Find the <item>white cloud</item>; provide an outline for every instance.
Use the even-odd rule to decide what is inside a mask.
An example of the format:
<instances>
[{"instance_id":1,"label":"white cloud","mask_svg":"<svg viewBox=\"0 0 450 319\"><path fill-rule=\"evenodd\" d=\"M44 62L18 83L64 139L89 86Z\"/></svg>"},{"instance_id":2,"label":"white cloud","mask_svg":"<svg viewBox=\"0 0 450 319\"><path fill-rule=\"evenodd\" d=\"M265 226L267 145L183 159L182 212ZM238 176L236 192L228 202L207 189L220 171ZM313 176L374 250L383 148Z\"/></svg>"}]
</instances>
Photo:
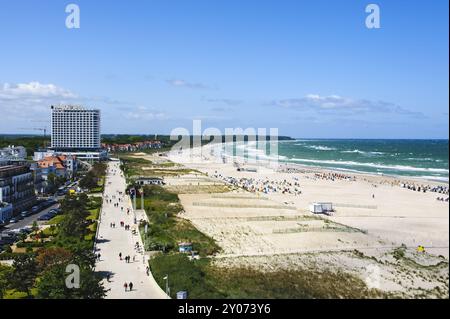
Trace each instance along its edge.
<instances>
[{"instance_id":1,"label":"white cloud","mask_svg":"<svg viewBox=\"0 0 450 319\"><path fill-rule=\"evenodd\" d=\"M274 100L271 104L273 105L290 109L314 111L318 113L325 113L343 115L350 115L370 113L389 113L409 116L414 117L426 117L421 113L408 110L392 103L381 101L372 101L365 99L356 99L335 95L323 96L316 94L309 94L302 98Z\"/></svg>"},{"instance_id":2,"label":"white cloud","mask_svg":"<svg viewBox=\"0 0 450 319\"><path fill-rule=\"evenodd\" d=\"M0 90L0 101L5 100L24 99L24 98L41 100L48 98L53 98L72 99L77 97L76 95L68 90L59 87L53 84L42 84L38 82L31 82L27 83L20 83L16 84L4 83Z\"/></svg>"},{"instance_id":3,"label":"white cloud","mask_svg":"<svg viewBox=\"0 0 450 319\"><path fill-rule=\"evenodd\" d=\"M202 83L196 83L188 82L184 80L180 79L170 79L172 80L167 80L166 82L175 87L189 88L192 89L210 89L212 88L207 85Z\"/></svg>"},{"instance_id":4,"label":"white cloud","mask_svg":"<svg viewBox=\"0 0 450 319\"><path fill-rule=\"evenodd\" d=\"M69 103L76 101L79 97L69 90L57 86L53 84L44 84L34 81L27 83L19 83L15 84L7 83L0 84L0 111L3 118L11 122L4 121L3 125L6 127L18 121L26 121L34 118L49 119L49 106L54 105Z\"/></svg>"},{"instance_id":5,"label":"white cloud","mask_svg":"<svg viewBox=\"0 0 450 319\"><path fill-rule=\"evenodd\" d=\"M214 103L221 103L230 106L236 106L242 103L242 101L241 100L233 99L223 98L219 98L221 99L206 99L207 102Z\"/></svg>"},{"instance_id":6,"label":"white cloud","mask_svg":"<svg viewBox=\"0 0 450 319\"><path fill-rule=\"evenodd\" d=\"M136 108L129 111L125 116L127 119L134 120L163 120L168 119L168 116L163 112L151 108L143 107L145 106L140 106Z\"/></svg>"}]
</instances>

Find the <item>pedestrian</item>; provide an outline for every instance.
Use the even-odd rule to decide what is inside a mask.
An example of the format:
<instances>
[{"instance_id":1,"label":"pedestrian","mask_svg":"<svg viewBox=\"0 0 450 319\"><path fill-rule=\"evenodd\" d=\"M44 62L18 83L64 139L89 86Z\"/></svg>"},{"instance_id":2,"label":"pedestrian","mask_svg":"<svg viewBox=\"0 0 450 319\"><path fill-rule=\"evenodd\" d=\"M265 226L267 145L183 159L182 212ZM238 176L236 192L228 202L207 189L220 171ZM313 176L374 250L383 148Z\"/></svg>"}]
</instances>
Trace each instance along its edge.
<instances>
[{"instance_id":1,"label":"pedestrian","mask_svg":"<svg viewBox=\"0 0 450 319\"><path fill-rule=\"evenodd\" d=\"M128 287L128 284L125 282L123 286L124 286L125 290L126 292Z\"/></svg>"},{"instance_id":2,"label":"pedestrian","mask_svg":"<svg viewBox=\"0 0 450 319\"><path fill-rule=\"evenodd\" d=\"M100 252L97 256L98 261L100 261L101 256Z\"/></svg>"},{"instance_id":3,"label":"pedestrian","mask_svg":"<svg viewBox=\"0 0 450 319\"><path fill-rule=\"evenodd\" d=\"M130 291L132 291L133 287L133 283L131 281L129 284Z\"/></svg>"},{"instance_id":4,"label":"pedestrian","mask_svg":"<svg viewBox=\"0 0 450 319\"><path fill-rule=\"evenodd\" d=\"M119 256L120 260L122 260L122 253L120 251Z\"/></svg>"}]
</instances>

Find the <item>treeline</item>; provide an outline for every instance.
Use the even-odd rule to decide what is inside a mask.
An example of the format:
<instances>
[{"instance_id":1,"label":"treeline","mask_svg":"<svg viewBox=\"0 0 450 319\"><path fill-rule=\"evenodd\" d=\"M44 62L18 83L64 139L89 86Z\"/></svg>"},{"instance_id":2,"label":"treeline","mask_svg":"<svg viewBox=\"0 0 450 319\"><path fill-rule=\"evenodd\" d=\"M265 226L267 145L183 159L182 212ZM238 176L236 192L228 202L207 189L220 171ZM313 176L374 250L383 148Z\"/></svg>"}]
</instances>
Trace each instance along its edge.
<instances>
[{"instance_id":1,"label":"treeline","mask_svg":"<svg viewBox=\"0 0 450 319\"><path fill-rule=\"evenodd\" d=\"M119 134L121 135L102 135L102 142L108 144L130 144L152 140L158 140L168 145L173 145L181 139L181 136L178 136L177 139L173 140L170 139L170 135L125 135ZM265 141L274 140L292 140L292 138L288 136L273 136L268 135L260 137L255 135L255 139L260 140L267 140ZM237 135L230 136L222 135L222 143L229 140L238 141ZM214 138L211 138L205 141L202 137L194 136L201 139L203 143L211 141ZM243 141L248 141L249 137L245 134L243 137ZM191 143L195 140L193 135L189 136Z\"/></svg>"},{"instance_id":2,"label":"treeline","mask_svg":"<svg viewBox=\"0 0 450 319\"><path fill-rule=\"evenodd\" d=\"M147 141L152 140L158 140L165 143L170 143L170 136L168 135L159 135L155 134L149 135L134 135L122 134L118 134L116 135L102 135L102 143L111 144L130 144Z\"/></svg>"},{"instance_id":3,"label":"treeline","mask_svg":"<svg viewBox=\"0 0 450 319\"><path fill-rule=\"evenodd\" d=\"M34 151L40 148L47 147L50 143L50 137L39 136L19 135L0 135L0 148L6 147L10 145L23 146L27 149L27 155L29 156L33 155Z\"/></svg>"}]
</instances>

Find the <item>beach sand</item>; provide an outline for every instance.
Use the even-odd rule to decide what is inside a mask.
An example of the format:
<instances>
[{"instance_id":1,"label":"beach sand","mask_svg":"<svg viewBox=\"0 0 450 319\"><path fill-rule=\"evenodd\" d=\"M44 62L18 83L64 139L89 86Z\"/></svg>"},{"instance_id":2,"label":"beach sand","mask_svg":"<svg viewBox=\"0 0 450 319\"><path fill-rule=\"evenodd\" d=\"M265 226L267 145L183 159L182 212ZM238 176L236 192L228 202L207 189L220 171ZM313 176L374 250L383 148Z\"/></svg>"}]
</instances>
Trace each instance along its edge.
<instances>
[{"instance_id":1,"label":"beach sand","mask_svg":"<svg viewBox=\"0 0 450 319\"><path fill-rule=\"evenodd\" d=\"M256 169L256 172L238 171L234 161L224 161L212 152L210 146L205 146L200 154L188 160L185 152L171 152L166 155L171 160L201 173L166 178L166 187L176 189L184 209L181 217L189 219L201 231L214 238L223 250L215 258L215 265L222 267L246 266L271 271L278 269L297 269L301 267L317 267L350 272L366 280L372 278L370 273L376 266L378 289L398 293L405 297L418 296L419 292L428 291L425 296L448 297L449 217L449 202L436 201L436 197L444 195L431 192L417 192L400 187L398 178L348 173L333 180L316 175L343 174L324 169L298 166L273 168L253 163L239 167ZM316 215L308 211L311 202L332 202L335 210L329 215ZM403 182L421 184L446 185L432 182L402 179ZM277 191L262 192L263 186L272 185ZM253 181L246 184L247 192L239 182L243 178ZM219 186L227 187L229 191L214 192ZM425 246L425 252L416 252L419 245ZM397 257L399 249L403 250L402 258Z\"/></svg>"}]
</instances>

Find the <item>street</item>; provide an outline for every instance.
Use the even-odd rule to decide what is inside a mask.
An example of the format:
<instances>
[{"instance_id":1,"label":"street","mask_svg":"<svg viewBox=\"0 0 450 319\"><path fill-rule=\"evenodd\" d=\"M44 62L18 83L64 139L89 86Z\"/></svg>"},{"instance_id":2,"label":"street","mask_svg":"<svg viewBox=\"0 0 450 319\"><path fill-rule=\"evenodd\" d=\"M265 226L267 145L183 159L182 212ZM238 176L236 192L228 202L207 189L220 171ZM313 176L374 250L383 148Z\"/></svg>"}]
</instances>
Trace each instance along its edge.
<instances>
[{"instance_id":1,"label":"street","mask_svg":"<svg viewBox=\"0 0 450 319\"><path fill-rule=\"evenodd\" d=\"M103 204L98 229L96 241L96 252L101 254L100 261L97 261L96 270L100 272L104 275L110 274L110 279L103 281L105 288L108 290L106 298L113 299L162 299L168 297L155 281L151 274L148 277L145 270L148 265L148 259L144 253L142 241L138 232L134 236L131 230L126 230L121 225L121 221L132 228L134 224L134 216L131 203L129 196L125 195L126 181L120 169L120 165L118 161L109 162L105 184L105 190L103 196ZM130 291L124 287L124 283L128 283L133 282L133 289ZM125 256L130 256L130 262L125 261ZM136 243L139 243L140 249L136 249ZM115 223L115 227L111 227L111 223ZM120 252L123 258L118 258ZM127 213L128 208L130 210L128 215Z\"/></svg>"},{"instance_id":2,"label":"street","mask_svg":"<svg viewBox=\"0 0 450 319\"><path fill-rule=\"evenodd\" d=\"M52 209L59 207L59 204L55 204L41 211L40 212L24 218L24 219L17 222L18 223L9 224L0 230L1 231L5 231L17 229L27 226L31 226L35 220L36 222L38 218L46 213ZM38 221L38 223L42 223L40 222Z\"/></svg>"}]
</instances>

